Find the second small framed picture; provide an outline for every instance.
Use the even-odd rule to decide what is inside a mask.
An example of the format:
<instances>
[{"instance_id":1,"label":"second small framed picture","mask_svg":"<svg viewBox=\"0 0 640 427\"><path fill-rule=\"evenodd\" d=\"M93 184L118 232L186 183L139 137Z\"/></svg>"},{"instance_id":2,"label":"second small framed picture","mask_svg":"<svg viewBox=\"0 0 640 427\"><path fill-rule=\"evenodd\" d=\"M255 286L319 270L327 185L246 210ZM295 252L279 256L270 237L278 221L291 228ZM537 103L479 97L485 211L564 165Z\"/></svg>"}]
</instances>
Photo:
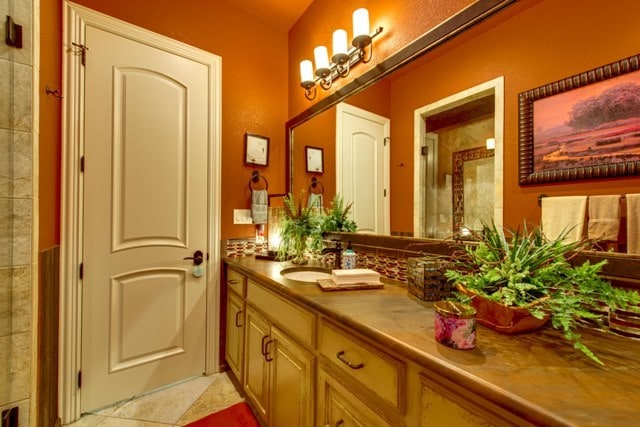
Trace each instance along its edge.
<instances>
[{"instance_id":1,"label":"second small framed picture","mask_svg":"<svg viewBox=\"0 0 640 427\"><path fill-rule=\"evenodd\" d=\"M324 173L323 164L323 148L310 146L305 146L306 151L305 155L306 163L306 171L313 173Z\"/></svg>"},{"instance_id":2,"label":"second small framed picture","mask_svg":"<svg viewBox=\"0 0 640 427\"><path fill-rule=\"evenodd\" d=\"M249 133L245 133L245 164L263 166L268 166L269 154L269 138L262 136Z\"/></svg>"}]
</instances>

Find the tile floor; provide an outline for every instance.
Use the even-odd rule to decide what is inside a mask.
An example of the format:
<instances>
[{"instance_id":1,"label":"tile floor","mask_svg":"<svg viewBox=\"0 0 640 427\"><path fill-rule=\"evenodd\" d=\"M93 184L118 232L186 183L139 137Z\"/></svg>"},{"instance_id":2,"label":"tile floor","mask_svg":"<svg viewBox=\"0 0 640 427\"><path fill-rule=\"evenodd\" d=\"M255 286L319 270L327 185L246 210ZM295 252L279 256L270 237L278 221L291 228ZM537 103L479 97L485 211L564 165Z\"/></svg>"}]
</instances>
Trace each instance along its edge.
<instances>
[{"instance_id":1,"label":"tile floor","mask_svg":"<svg viewBox=\"0 0 640 427\"><path fill-rule=\"evenodd\" d=\"M238 393L225 372L205 377L196 377L117 403L112 406L83 415L80 420L66 426L68 427L142 427L181 426L228 407L244 400Z\"/></svg>"}]
</instances>

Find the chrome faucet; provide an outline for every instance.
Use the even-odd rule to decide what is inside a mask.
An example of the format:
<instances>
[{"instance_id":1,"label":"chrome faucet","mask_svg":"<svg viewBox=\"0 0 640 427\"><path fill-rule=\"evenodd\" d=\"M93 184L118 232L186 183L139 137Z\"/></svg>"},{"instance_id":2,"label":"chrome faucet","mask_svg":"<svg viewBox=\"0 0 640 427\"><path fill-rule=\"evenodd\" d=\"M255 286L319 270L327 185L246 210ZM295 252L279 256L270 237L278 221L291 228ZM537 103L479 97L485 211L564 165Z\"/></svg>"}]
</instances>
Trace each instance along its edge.
<instances>
[{"instance_id":1,"label":"chrome faucet","mask_svg":"<svg viewBox=\"0 0 640 427\"><path fill-rule=\"evenodd\" d=\"M328 247L322 249L321 254L326 256L326 255L330 253L334 253L334 269L341 269L341 256L342 252L341 245L341 241L336 239L332 239L335 243L335 247L332 248ZM324 262L324 257L323 255L322 262Z\"/></svg>"}]
</instances>

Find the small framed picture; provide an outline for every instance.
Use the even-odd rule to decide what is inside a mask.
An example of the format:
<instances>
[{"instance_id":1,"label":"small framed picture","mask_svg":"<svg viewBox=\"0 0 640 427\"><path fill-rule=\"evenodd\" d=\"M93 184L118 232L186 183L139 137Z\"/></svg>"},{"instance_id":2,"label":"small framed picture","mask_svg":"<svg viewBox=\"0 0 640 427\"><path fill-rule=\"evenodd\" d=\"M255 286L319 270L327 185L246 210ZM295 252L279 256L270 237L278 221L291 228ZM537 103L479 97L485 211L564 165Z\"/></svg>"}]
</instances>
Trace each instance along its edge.
<instances>
[{"instance_id":1,"label":"small framed picture","mask_svg":"<svg viewBox=\"0 0 640 427\"><path fill-rule=\"evenodd\" d=\"M318 147L306 146L306 157L305 155L306 163L306 171L313 173L323 173L323 148Z\"/></svg>"},{"instance_id":2,"label":"small framed picture","mask_svg":"<svg viewBox=\"0 0 640 427\"><path fill-rule=\"evenodd\" d=\"M245 164L263 166L268 166L269 154L269 138L264 136L257 135L249 133L245 133Z\"/></svg>"}]
</instances>

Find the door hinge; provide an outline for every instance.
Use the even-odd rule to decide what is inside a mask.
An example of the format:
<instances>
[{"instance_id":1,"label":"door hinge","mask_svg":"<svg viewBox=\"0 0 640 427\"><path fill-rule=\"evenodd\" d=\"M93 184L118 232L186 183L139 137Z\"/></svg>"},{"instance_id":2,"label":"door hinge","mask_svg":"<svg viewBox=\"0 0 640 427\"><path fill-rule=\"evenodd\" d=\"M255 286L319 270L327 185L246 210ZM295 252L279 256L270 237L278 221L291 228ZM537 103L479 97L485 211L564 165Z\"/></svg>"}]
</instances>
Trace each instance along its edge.
<instances>
[{"instance_id":1,"label":"door hinge","mask_svg":"<svg viewBox=\"0 0 640 427\"><path fill-rule=\"evenodd\" d=\"M422 146L421 149L421 155L426 156L428 155L428 148L430 147L426 146Z\"/></svg>"},{"instance_id":2,"label":"door hinge","mask_svg":"<svg viewBox=\"0 0 640 427\"><path fill-rule=\"evenodd\" d=\"M78 371L77 378L77 387L80 388L82 387L82 371Z\"/></svg>"},{"instance_id":3,"label":"door hinge","mask_svg":"<svg viewBox=\"0 0 640 427\"><path fill-rule=\"evenodd\" d=\"M83 263L81 263L79 267L79 278L82 279L83 279L83 271L84 273Z\"/></svg>"},{"instance_id":4,"label":"door hinge","mask_svg":"<svg viewBox=\"0 0 640 427\"><path fill-rule=\"evenodd\" d=\"M81 55L81 63L84 67L86 64L86 52L89 50L85 45L72 42L72 44L74 47L73 53L77 55Z\"/></svg>"},{"instance_id":5,"label":"door hinge","mask_svg":"<svg viewBox=\"0 0 640 427\"><path fill-rule=\"evenodd\" d=\"M384 194L384 197L387 197L387 189L385 189L383 190Z\"/></svg>"},{"instance_id":6,"label":"door hinge","mask_svg":"<svg viewBox=\"0 0 640 427\"><path fill-rule=\"evenodd\" d=\"M81 156L80 161L80 171L83 172L84 172L85 168L85 157L83 156Z\"/></svg>"},{"instance_id":7,"label":"door hinge","mask_svg":"<svg viewBox=\"0 0 640 427\"><path fill-rule=\"evenodd\" d=\"M385 145L390 144L390 137L385 137L384 140L384 146L387 146Z\"/></svg>"}]
</instances>

